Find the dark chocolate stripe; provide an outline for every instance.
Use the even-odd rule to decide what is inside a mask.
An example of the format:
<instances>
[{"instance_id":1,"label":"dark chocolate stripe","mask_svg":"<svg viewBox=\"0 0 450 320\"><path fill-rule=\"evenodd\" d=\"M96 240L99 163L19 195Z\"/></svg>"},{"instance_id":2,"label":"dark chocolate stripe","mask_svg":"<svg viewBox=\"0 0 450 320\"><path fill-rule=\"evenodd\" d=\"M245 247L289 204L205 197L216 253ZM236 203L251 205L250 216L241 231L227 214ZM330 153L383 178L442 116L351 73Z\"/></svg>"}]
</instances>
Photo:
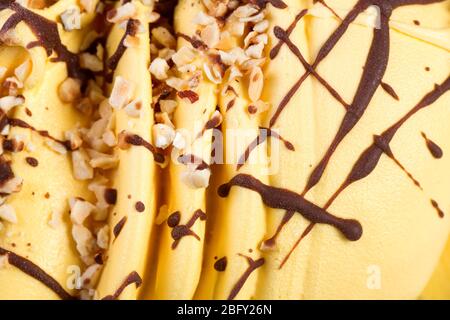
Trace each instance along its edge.
<instances>
[{"instance_id":1,"label":"dark chocolate stripe","mask_svg":"<svg viewBox=\"0 0 450 320\"><path fill-rule=\"evenodd\" d=\"M380 7L381 11L380 22L380 29L374 29L374 35L372 43L366 62L365 68L352 103L348 109L342 121L339 129L334 139L321 160L310 175L306 186L302 194L304 195L319 182L333 154L343 140L359 121L362 117L377 89L381 82L387 67L389 52L389 18L391 14L390 7L384 3Z\"/></svg>"},{"instance_id":2,"label":"dark chocolate stripe","mask_svg":"<svg viewBox=\"0 0 450 320\"><path fill-rule=\"evenodd\" d=\"M37 280L47 287L64 300L72 300L76 298L67 292L57 281L38 266L29 260L8 250L4 249L0 247L0 255L7 255L8 261L9 263L28 275Z\"/></svg>"},{"instance_id":3,"label":"dark chocolate stripe","mask_svg":"<svg viewBox=\"0 0 450 320\"><path fill-rule=\"evenodd\" d=\"M200 209L197 209L193 214L189 221L184 225L179 224L181 216L178 211L171 215L168 220L168 225L172 228L171 235L174 241L172 244L172 249L176 249L181 239L186 236L192 236L200 242L200 238L194 231L190 230L197 220L205 221L207 218L207 214Z\"/></svg>"},{"instance_id":4,"label":"dark chocolate stripe","mask_svg":"<svg viewBox=\"0 0 450 320\"><path fill-rule=\"evenodd\" d=\"M8 118L8 122L10 126L23 128L25 129L29 129L37 133L41 136L47 138L56 142L65 148L66 150L71 151L70 141L60 140L50 135L48 131L46 130L41 130L37 129L26 122L20 119L16 118Z\"/></svg>"},{"instance_id":5,"label":"dark chocolate stripe","mask_svg":"<svg viewBox=\"0 0 450 320\"><path fill-rule=\"evenodd\" d=\"M165 159L164 155L158 152L156 148L151 144L147 141L138 135L136 134L126 134L125 138L125 142L132 145L137 146L143 146L153 154L154 160L158 163L164 163Z\"/></svg>"},{"instance_id":6,"label":"dark chocolate stripe","mask_svg":"<svg viewBox=\"0 0 450 320\"><path fill-rule=\"evenodd\" d=\"M16 27L19 22L25 22L30 28L37 38L37 40L28 44L27 48L32 48L38 46L42 46L46 51L48 56L51 56L55 52L57 56L51 59L52 62L56 62L61 61L66 63L69 76L74 78L83 79L85 75L81 72L77 55L69 51L65 45L61 41L58 30L57 24L34 12L23 7L16 2L9 0L3 0L0 4L0 10L9 8L14 12L4 24L0 31L0 35L4 34L8 31Z\"/></svg>"},{"instance_id":7,"label":"dark chocolate stripe","mask_svg":"<svg viewBox=\"0 0 450 320\"><path fill-rule=\"evenodd\" d=\"M237 169L238 170L245 164L249 157L252 151L261 144L266 141L267 137L272 137L277 139L283 142L286 148L291 151L295 151L293 144L286 140L273 130L269 128L259 127L259 133L257 137L250 143L238 160Z\"/></svg>"},{"instance_id":8,"label":"dark chocolate stripe","mask_svg":"<svg viewBox=\"0 0 450 320\"><path fill-rule=\"evenodd\" d=\"M399 100L399 97L395 91L392 86L384 82L381 82L380 84L383 90L396 100Z\"/></svg>"},{"instance_id":9,"label":"dark chocolate stripe","mask_svg":"<svg viewBox=\"0 0 450 320\"><path fill-rule=\"evenodd\" d=\"M129 19L127 23L125 32L120 41L116 50L108 59L106 63L107 68L109 69L106 78L108 82L112 82L112 75L116 68L121 58L125 52L127 48L124 43L125 40L128 35L135 36L140 22L134 19Z\"/></svg>"},{"instance_id":10,"label":"dark chocolate stripe","mask_svg":"<svg viewBox=\"0 0 450 320\"><path fill-rule=\"evenodd\" d=\"M333 201L337 198L340 193L353 183L366 177L373 172L377 165L383 152L392 158L393 154L389 146L390 143L399 129L412 117L421 110L433 104L437 99L450 90L450 76L440 85L436 85L435 88L424 96L419 103L404 116L379 136L375 137L373 144L362 153L344 182L327 203L327 207L331 205Z\"/></svg>"},{"instance_id":11,"label":"dark chocolate stripe","mask_svg":"<svg viewBox=\"0 0 450 320\"><path fill-rule=\"evenodd\" d=\"M238 280L236 284L233 287L227 299L229 300L233 300L237 295L240 291L251 274L257 269L263 265L265 261L263 257L257 260L253 260L253 259L247 256L240 254L239 255L247 259L247 261L249 265L248 267L243 274Z\"/></svg>"},{"instance_id":12,"label":"dark chocolate stripe","mask_svg":"<svg viewBox=\"0 0 450 320\"><path fill-rule=\"evenodd\" d=\"M351 219L345 219L334 216L318 206L307 200L302 196L292 191L286 189L274 187L265 184L251 175L243 174L238 174L227 183L220 186L218 190L219 197L227 197L232 186L238 186L252 190L259 193L265 205L272 208L283 209L289 211L295 211L311 222L331 225L338 229L349 241L356 241L362 236L362 226L358 221Z\"/></svg>"},{"instance_id":13,"label":"dark chocolate stripe","mask_svg":"<svg viewBox=\"0 0 450 320\"><path fill-rule=\"evenodd\" d=\"M127 220L127 216L125 216L114 226L113 231L113 233L115 237L115 240L118 237L122 230Z\"/></svg>"},{"instance_id":14,"label":"dark chocolate stripe","mask_svg":"<svg viewBox=\"0 0 450 320\"><path fill-rule=\"evenodd\" d=\"M138 289L142 284L142 279L136 271L133 271L128 275L118 289L111 295L106 296L101 300L117 300L125 289L130 285L134 283Z\"/></svg>"},{"instance_id":15,"label":"dark chocolate stripe","mask_svg":"<svg viewBox=\"0 0 450 320\"><path fill-rule=\"evenodd\" d=\"M431 154L434 158L439 159L443 157L443 152L441 148L435 142L428 138L426 134L423 131L421 134L424 139L425 139L426 145Z\"/></svg>"}]
</instances>

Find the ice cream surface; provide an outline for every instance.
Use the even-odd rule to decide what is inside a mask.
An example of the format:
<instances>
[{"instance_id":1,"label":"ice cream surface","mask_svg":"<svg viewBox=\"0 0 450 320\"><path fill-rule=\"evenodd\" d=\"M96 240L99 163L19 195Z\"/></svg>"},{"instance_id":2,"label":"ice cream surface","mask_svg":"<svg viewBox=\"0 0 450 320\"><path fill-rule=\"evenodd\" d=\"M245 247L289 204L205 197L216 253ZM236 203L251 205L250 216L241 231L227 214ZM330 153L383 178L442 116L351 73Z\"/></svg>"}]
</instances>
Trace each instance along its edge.
<instances>
[{"instance_id":1,"label":"ice cream surface","mask_svg":"<svg viewBox=\"0 0 450 320\"><path fill-rule=\"evenodd\" d=\"M450 1L437 0L278 0L256 1L218 0L179 0L173 12L173 2L74 0L46 1L0 1L0 136L0 299L379 299L450 298L444 282L448 280L450 188L450 129L445 119L450 119Z\"/></svg>"}]
</instances>

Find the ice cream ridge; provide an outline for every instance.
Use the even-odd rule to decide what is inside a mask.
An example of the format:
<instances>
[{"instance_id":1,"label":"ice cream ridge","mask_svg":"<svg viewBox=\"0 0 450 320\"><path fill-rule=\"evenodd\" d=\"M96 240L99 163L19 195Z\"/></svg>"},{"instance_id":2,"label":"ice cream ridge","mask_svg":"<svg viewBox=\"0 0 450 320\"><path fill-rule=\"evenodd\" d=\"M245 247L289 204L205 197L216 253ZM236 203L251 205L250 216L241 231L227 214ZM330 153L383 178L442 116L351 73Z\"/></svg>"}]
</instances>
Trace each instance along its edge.
<instances>
[{"instance_id":1,"label":"ice cream ridge","mask_svg":"<svg viewBox=\"0 0 450 320\"><path fill-rule=\"evenodd\" d=\"M0 0L0 299L418 299L450 299L450 197L450 107L450 0L92 0Z\"/></svg>"}]
</instances>

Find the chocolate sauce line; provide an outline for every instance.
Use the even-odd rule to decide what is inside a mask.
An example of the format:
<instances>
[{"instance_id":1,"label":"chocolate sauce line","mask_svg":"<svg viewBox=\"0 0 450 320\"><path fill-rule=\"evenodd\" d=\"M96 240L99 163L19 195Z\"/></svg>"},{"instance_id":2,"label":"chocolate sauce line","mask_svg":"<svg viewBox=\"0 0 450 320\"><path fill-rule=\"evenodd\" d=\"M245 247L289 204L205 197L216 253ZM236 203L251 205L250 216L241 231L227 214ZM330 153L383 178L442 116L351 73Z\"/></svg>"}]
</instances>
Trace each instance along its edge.
<instances>
[{"instance_id":1,"label":"chocolate sauce line","mask_svg":"<svg viewBox=\"0 0 450 320\"><path fill-rule=\"evenodd\" d=\"M389 19L391 12L389 6L384 3L380 6L381 11L380 22L380 29L374 29L374 34L371 47L367 58L365 67L356 93L352 103L348 109L343 119L336 135L319 164L315 168L311 174L302 195L304 195L319 182L330 161L332 156L338 147L351 130L352 130L362 117L380 84L387 68L389 53Z\"/></svg>"},{"instance_id":2,"label":"chocolate sauce line","mask_svg":"<svg viewBox=\"0 0 450 320\"><path fill-rule=\"evenodd\" d=\"M268 137L272 137L277 139L283 142L286 148L291 151L295 151L293 144L286 140L273 130L269 128L259 127L259 133L257 137L250 143L238 160L237 169L238 170L245 164L249 157L251 153L256 147L265 142Z\"/></svg>"},{"instance_id":3,"label":"chocolate sauce line","mask_svg":"<svg viewBox=\"0 0 450 320\"><path fill-rule=\"evenodd\" d=\"M286 255L281 262L279 266L279 269L282 269L283 267L289 259L302 240L311 232L315 225L314 221L313 223L312 221L303 232Z\"/></svg>"},{"instance_id":4,"label":"chocolate sauce line","mask_svg":"<svg viewBox=\"0 0 450 320\"><path fill-rule=\"evenodd\" d=\"M227 299L228 300L232 300L235 298L242 288L247 280L254 271L263 265L265 261L263 257L257 260L254 260L250 257L240 254L238 254L242 257L246 258L247 261L249 265L248 267L233 287Z\"/></svg>"},{"instance_id":5,"label":"chocolate sauce line","mask_svg":"<svg viewBox=\"0 0 450 320\"><path fill-rule=\"evenodd\" d=\"M441 85L435 85L435 88L424 96L419 103L393 125L386 130L379 136L375 136L373 144L364 151L354 165L351 171L344 182L328 202L326 206L330 206L340 193L353 183L366 177L374 171L382 155L385 154L392 159L395 159L389 145L397 132L408 120L421 110L432 105L435 101L448 91L450 90L450 76ZM416 185L421 186L417 181Z\"/></svg>"},{"instance_id":6,"label":"chocolate sauce line","mask_svg":"<svg viewBox=\"0 0 450 320\"><path fill-rule=\"evenodd\" d=\"M163 163L165 162L165 158L163 154L159 153L155 147L150 143L140 136L136 134L127 134L125 137L125 142L132 145L137 146L142 146L148 150L153 154L154 160L158 163Z\"/></svg>"},{"instance_id":7,"label":"chocolate sauce line","mask_svg":"<svg viewBox=\"0 0 450 320\"><path fill-rule=\"evenodd\" d=\"M263 241L263 245L270 248L274 247L276 243L276 240L284 227L290 220L294 215L296 213L293 211L286 211L281 221L272 237L269 238Z\"/></svg>"},{"instance_id":8,"label":"chocolate sauce line","mask_svg":"<svg viewBox=\"0 0 450 320\"><path fill-rule=\"evenodd\" d=\"M347 109L349 108L349 104L345 102L338 92L325 80L319 75L305 59L299 49L289 38L286 31L276 25L274 28L274 35L281 41L285 43L293 54L297 57L308 73L312 75L323 85L325 89L327 89L332 96Z\"/></svg>"},{"instance_id":9,"label":"chocolate sauce line","mask_svg":"<svg viewBox=\"0 0 450 320\"><path fill-rule=\"evenodd\" d=\"M111 295L106 296L101 300L117 300L124 290L130 285L134 283L136 286L136 288L139 288L142 284L143 283L142 279L136 271L133 271L128 275L118 289Z\"/></svg>"},{"instance_id":10,"label":"chocolate sauce line","mask_svg":"<svg viewBox=\"0 0 450 320\"><path fill-rule=\"evenodd\" d=\"M174 241L172 244L172 250L176 249L181 239L186 236L192 236L200 242L200 238L194 231L190 230L197 220L205 221L207 218L206 213L199 209L193 213L193 214L189 221L184 225L179 225L180 217L180 213L178 212L173 213L177 215L176 219L170 219L174 221L169 224L169 218L168 221L168 225L172 228L171 235Z\"/></svg>"},{"instance_id":11,"label":"chocolate sauce line","mask_svg":"<svg viewBox=\"0 0 450 320\"><path fill-rule=\"evenodd\" d=\"M111 82L113 77L112 76L121 58L125 52L127 48L124 43L127 36L135 36L137 32L140 21L133 19L129 19L127 23L125 32L121 39L117 48L115 52L107 59L106 66L109 70L106 76L107 82Z\"/></svg>"},{"instance_id":12,"label":"chocolate sauce line","mask_svg":"<svg viewBox=\"0 0 450 320\"><path fill-rule=\"evenodd\" d=\"M37 133L41 136L45 138L47 138L62 145L66 150L71 151L70 141L62 140L56 138L52 136L45 130L41 130L37 129L26 122L20 119L16 118L8 118L8 124L14 127L18 127L31 130Z\"/></svg>"},{"instance_id":13,"label":"chocolate sauce line","mask_svg":"<svg viewBox=\"0 0 450 320\"><path fill-rule=\"evenodd\" d=\"M383 90L387 93L393 98L396 100L399 100L399 97L393 88L393 87L388 84L384 82L381 82L380 84Z\"/></svg>"},{"instance_id":14,"label":"chocolate sauce line","mask_svg":"<svg viewBox=\"0 0 450 320\"><path fill-rule=\"evenodd\" d=\"M125 216L113 227L114 240L117 239L117 238L121 232L127 221L127 216Z\"/></svg>"},{"instance_id":15,"label":"chocolate sauce line","mask_svg":"<svg viewBox=\"0 0 450 320\"><path fill-rule=\"evenodd\" d=\"M342 20L342 19L333 8L332 8L323 0L315 0L312 2L316 3L320 3L330 11L337 19Z\"/></svg>"},{"instance_id":16,"label":"chocolate sauce line","mask_svg":"<svg viewBox=\"0 0 450 320\"><path fill-rule=\"evenodd\" d=\"M316 69L322 60L331 52L334 47L344 34L348 28L351 23L356 19L359 14L365 10L368 5L363 5L361 0L355 6L347 15L342 21L339 26L327 40L321 48L318 53L317 57L312 65L312 69ZM273 127L284 109L295 94L299 89L304 81L310 74L309 70L307 70L300 78L291 88L286 95L285 95L272 116L269 123L269 127ZM271 51L271 59L274 59L277 55L280 49L278 49L273 52L273 55ZM292 29L292 31L295 27L295 24Z\"/></svg>"},{"instance_id":17,"label":"chocolate sauce line","mask_svg":"<svg viewBox=\"0 0 450 320\"><path fill-rule=\"evenodd\" d=\"M422 137L425 139L426 145L431 154L434 158L439 159L443 157L443 152L441 148L435 142L428 138L426 134L423 132L421 132Z\"/></svg>"},{"instance_id":18,"label":"chocolate sauce line","mask_svg":"<svg viewBox=\"0 0 450 320\"><path fill-rule=\"evenodd\" d=\"M297 25L298 22L307 14L308 10L304 9L296 16L294 20L288 27L285 31L288 37L289 37ZM269 56L272 60L277 56L284 42L283 41L279 41L271 50Z\"/></svg>"},{"instance_id":19,"label":"chocolate sauce line","mask_svg":"<svg viewBox=\"0 0 450 320\"><path fill-rule=\"evenodd\" d=\"M54 51L57 56L51 59L52 62L57 62L61 61L66 63L69 76L75 78L84 79L84 75L79 66L78 56L68 50L66 46L62 44L56 23L51 21L36 13L23 7L17 3L9 0L4 2L0 4L0 10L6 9L10 9L14 12L4 24L0 31L0 35L4 34L11 29L16 27L19 22L25 22L30 28L37 38L37 40L28 44L26 48L30 49L37 46L41 46L45 49L48 56L51 56Z\"/></svg>"},{"instance_id":20,"label":"chocolate sauce line","mask_svg":"<svg viewBox=\"0 0 450 320\"><path fill-rule=\"evenodd\" d=\"M349 186L353 183L366 177L375 169L383 153L389 157L403 170L416 186L422 189L421 185L413 176L395 157L390 148L389 143L404 123L422 109L427 107L434 103L437 99L450 89L450 77L440 85L435 86L434 90L425 95L419 103L401 119L387 130L380 136L375 136L373 144L362 153L344 182L327 202L323 209L328 209L340 194ZM291 249L280 266L280 269L286 262L292 253L302 240L313 228L315 224L310 224ZM437 210L439 217L443 218L444 214L435 200L430 199L432 206Z\"/></svg>"},{"instance_id":21,"label":"chocolate sauce line","mask_svg":"<svg viewBox=\"0 0 450 320\"><path fill-rule=\"evenodd\" d=\"M38 266L29 260L8 250L4 249L0 247L0 255L6 255L9 263L28 275L37 280L47 287L64 300L72 300L76 298L67 292L57 281Z\"/></svg>"},{"instance_id":22,"label":"chocolate sauce line","mask_svg":"<svg viewBox=\"0 0 450 320\"><path fill-rule=\"evenodd\" d=\"M238 174L227 183L220 186L218 190L219 197L227 197L232 186L238 186L252 190L260 194L263 202L268 207L290 211L294 211L298 213L308 220L312 222L331 225L337 229L350 241L356 241L362 236L362 226L358 221L351 219L345 219L337 217L309 201L302 196L292 191L286 189L274 187L265 184L251 175L243 174Z\"/></svg>"}]
</instances>

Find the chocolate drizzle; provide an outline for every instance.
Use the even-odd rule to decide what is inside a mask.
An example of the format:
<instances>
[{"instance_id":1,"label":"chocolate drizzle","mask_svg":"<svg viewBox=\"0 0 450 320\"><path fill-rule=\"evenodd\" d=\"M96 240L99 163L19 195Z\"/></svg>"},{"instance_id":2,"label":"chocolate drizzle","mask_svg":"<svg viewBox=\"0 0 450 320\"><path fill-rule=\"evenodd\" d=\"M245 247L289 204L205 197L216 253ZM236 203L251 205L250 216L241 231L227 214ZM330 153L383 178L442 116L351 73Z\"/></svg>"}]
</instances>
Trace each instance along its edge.
<instances>
[{"instance_id":1,"label":"chocolate drizzle","mask_svg":"<svg viewBox=\"0 0 450 320\"><path fill-rule=\"evenodd\" d=\"M322 159L313 171L302 194L304 195L319 182L332 156L337 148L347 135L359 121L363 115L382 80L387 67L389 52L389 20L392 10L390 6L387 2L380 2L380 8L381 12L380 19L380 29L374 29L374 34L371 47L366 62L363 74L353 101L346 113L335 137ZM356 5L359 10L366 9L369 3L363 0Z\"/></svg>"},{"instance_id":2,"label":"chocolate drizzle","mask_svg":"<svg viewBox=\"0 0 450 320\"><path fill-rule=\"evenodd\" d=\"M127 220L127 216L125 216L114 226L113 231L113 232L115 239L118 237L122 230Z\"/></svg>"},{"instance_id":3,"label":"chocolate drizzle","mask_svg":"<svg viewBox=\"0 0 450 320\"><path fill-rule=\"evenodd\" d=\"M315 223L327 224L333 226L337 229L350 241L356 241L362 236L362 226L358 221L351 219L345 219L337 217L307 200L302 196L292 191L263 184L261 181L250 175L244 174L238 174L228 182L219 187L218 192L219 196L223 197L227 197L232 186L238 186L252 190L259 193L265 205L272 208L283 209L289 211L293 211L298 213L308 220Z\"/></svg>"},{"instance_id":4,"label":"chocolate drizzle","mask_svg":"<svg viewBox=\"0 0 450 320\"><path fill-rule=\"evenodd\" d=\"M442 150L437 144L427 137L427 136L423 131L421 134L422 136L425 140L427 147L431 154L434 158L439 159L443 157L443 152Z\"/></svg>"},{"instance_id":5,"label":"chocolate drizzle","mask_svg":"<svg viewBox=\"0 0 450 320\"><path fill-rule=\"evenodd\" d=\"M246 258L247 261L249 265L248 267L233 287L227 299L229 300L233 300L237 295L242 288L249 277L254 271L263 265L265 261L263 257L257 260L254 260L250 257L240 254L238 254L242 257Z\"/></svg>"},{"instance_id":6,"label":"chocolate drizzle","mask_svg":"<svg viewBox=\"0 0 450 320\"><path fill-rule=\"evenodd\" d=\"M28 25L35 35L37 40L28 44L26 48L30 49L37 46L43 47L49 57L55 52L56 57L50 59L53 62L65 62L67 66L67 70L70 77L81 79L84 79L84 75L81 71L79 65L78 56L68 50L66 46L62 43L58 31L57 24L34 12L23 7L16 2L9 0L3 0L0 4L0 11L9 8L14 12L4 24L0 31L0 35L4 35L8 31L16 27L18 23L23 21Z\"/></svg>"},{"instance_id":7,"label":"chocolate drizzle","mask_svg":"<svg viewBox=\"0 0 450 320\"><path fill-rule=\"evenodd\" d=\"M433 207L434 208L435 208L437 212L439 217L442 218L444 218L445 214L444 213L440 208L438 202L432 199L431 198L430 202Z\"/></svg>"},{"instance_id":8,"label":"chocolate drizzle","mask_svg":"<svg viewBox=\"0 0 450 320\"><path fill-rule=\"evenodd\" d=\"M382 89L392 97L396 100L399 100L399 97L393 88L393 87L386 83L385 82L381 82L380 84Z\"/></svg>"},{"instance_id":9,"label":"chocolate drizzle","mask_svg":"<svg viewBox=\"0 0 450 320\"><path fill-rule=\"evenodd\" d=\"M143 146L153 154L154 160L158 163L164 163L165 159L163 155L157 151L157 150L154 146L144 139L138 135L136 134L126 134L125 138L125 142L132 145L137 146Z\"/></svg>"},{"instance_id":10,"label":"chocolate drizzle","mask_svg":"<svg viewBox=\"0 0 450 320\"><path fill-rule=\"evenodd\" d=\"M108 59L106 63L106 67L110 70L109 71L106 76L107 81L110 82L112 81L113 76L112 76L121 58L125 52L127 48L124 43L127 36L135 36L137 32L140 22L134 19L129 19L127 23L125 32L119 43L119 44L115 52Z\"/></svg>"},{"instance_id":11,"label":"chocolate drizzle","mask_svg":"<svg viewBox=\"0 0 450 320\"><path fill-rule=\"evenodd\" d=\"M101 300L117 300L122 293L125 289L125 288L134 283L138 289L142 284L142 279L136 271L133 271L128 275L118 289L111 295L106 296Z\"/></svg>"},{"instance_id":12,"label":"chocolate drizzle","mask_svg":"<svg viewBox=\"0 0 450 320\"><path fill-rule=\"evenodd\" d=\"M214 263L214 269L219 272L222 272L226 270L227 262L227 257L223 257L219 259Z\"/></svg>"},{"instance_id":13,"label":"chocolate drizzle","mask_svg":"<svg viewBox=\"0 0 450 320\"><path fill-rule=\"evenodd\" d=\"M380 136L376 136L372 145L362 153L344 182L328 202L326 206L330 206L340 193L353 183L366 177L374 171L383 153L387 155L399 164L396 160L390 148L389 144L392 140L399 129L414 115L421 110L431 105L446 92L450 89L450 76L440 85L436 85L434 89L425 95L417 105L413 108L404 116L389 128L383 132ZM413 179L411 174L407 174L414 180L416 185L420 186L417 180ZM400 167L404 169L403 166Z\"/></svg>"},{"instance_id":14,"label":"chocolate drizzle","mask_svg":"<svg viewBox=\"0 0 450 320\"><path fill-rule=\"evenodd\" d=\"M283 142L286 148L291 151L295 151L293 144L286 140L273 130L269 128L259 127L259 133L257 137L250 143L244 152L239 158L237 166L237 171L245 164L249 157L251 153L256 147L265 142L268 137L272 137L277 139Z\"/></svg>"},{"instance_id":15,"label":"chocolate drizzle","mask_svg":"<svg viewBox=\"0 0 450 320\"><path fill-rule=\"evenodd\" d=\"M172 244L173 251L178 246L179 242L183 237L188 236L192 236L200 242L200 238L193 230L192 232L191 228L195 223L199 219L204 222L207 217L205 211L204 213L201 209L197 209L193 214L189 221L184 225L180 225L181 216L179 211L175 212L168 217L167 223L170 228L172 228L171 235L174 241Z\"/></svg>"},{"instance_id":16,"label":"chocolate drizzle","mask_svg":"<svg viewBox=\"0 0 450 320\"><path fill-rule=\"evenodd\" d=\"M278 236L282 230L284 226L288 223L295 213L294 211L286 211L284 215L273 236L263 241L263 246L267 248L271 248L275 246L276 242L276 240Z\"/></svg>"},{"instance_id":17,"label":"chocolate drizzle","mask_svg":"<svg viewBox=\"0 0 450 320\"><path fill-rule=\"evenodd\" d=\"M44 130L41 130L37 129L26 122L20 119L14 118L9 118L7 119L7 123L13 127L18 127L31 130L43 137L52 140L57 143L64 147L67 151L71 151L70 141L60 140L50 135L48 131Z\"/></svg>"},{"instance_id":18,"label":"chocolate drizzle","mask_svg":"<svg viewBox=\"0 0 450 320\"><path fill-rule=\"evenodd\" d=\"M6 255L9 263L28 275L37 280L47 287L64 300L71 300L76 299L66 291L57 281L38 266L29 260L10 251L0 247L0 255Z\"/></svg>"}]
</instances>

